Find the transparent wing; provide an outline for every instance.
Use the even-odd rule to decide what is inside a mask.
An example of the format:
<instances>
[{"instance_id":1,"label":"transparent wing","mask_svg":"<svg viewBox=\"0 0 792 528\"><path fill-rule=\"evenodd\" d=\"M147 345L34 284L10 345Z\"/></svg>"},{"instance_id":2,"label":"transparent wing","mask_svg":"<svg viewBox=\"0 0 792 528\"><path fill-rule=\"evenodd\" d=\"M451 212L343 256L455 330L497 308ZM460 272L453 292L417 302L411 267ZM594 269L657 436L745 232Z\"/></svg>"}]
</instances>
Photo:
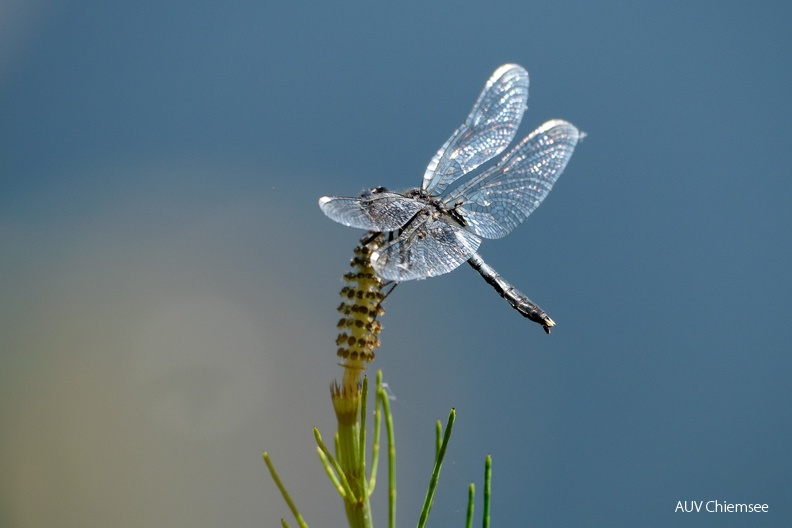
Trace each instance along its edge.
<instances>
[{"instance_id":1,"label":"transparent wing","mask_svg":"<svg viewBox=\"0 0 792 528\"><path fill-rule=\"evenodd\" d=\"M373 268L383 279L400 282L409 280L420 279L441 275L452 271L474 254L481 242L480 238L456 225L450 224L427 213L423 218L418 218L404 229L398 238L373 253L371 259Z\"/></svg>"},{"instance_id":2,"label":"transparent wing","mask_svg":"<svg viewBox=\"0 0 792 528\"><path fill-rule=\"evenodd\" d=\"M507 64L497 69L488 81L464 124L458 128L436 154L427 167L422 184L423 189L436 196L440 194L454 181L500 153L511 143L527 106L529 79L527 71L519 65Z\"/></svg>"},{"instance_id":3,"label":"transparent wing","mask_svg":"<svg viewBox=\"0 0 792 528\"><path fill-rule=\"evenodd\" d=\"M319 199L319 206L326 216L333 220L346 226L374 231L390 231L397 230L405 224L419 211L423 208L422 204L413 199L397 194L376 189L364 193L359 197L323 197Z\"/></svg>"},{"instance_id":4,"label":"transparent wing","mask_svg":"<svg viewBox=\"0 0 792 528\"><path fill-rule=\"evenodd\" d=\"M552 120L543 124L520 143L496 165L455 189L444 200L449 209L460 203L456 208L467 223L467 229L484 238L494 239L503 237L521 223L542 203L565 168L581 135L575 126L561 120Z\"/></svg>"}]
</instances>

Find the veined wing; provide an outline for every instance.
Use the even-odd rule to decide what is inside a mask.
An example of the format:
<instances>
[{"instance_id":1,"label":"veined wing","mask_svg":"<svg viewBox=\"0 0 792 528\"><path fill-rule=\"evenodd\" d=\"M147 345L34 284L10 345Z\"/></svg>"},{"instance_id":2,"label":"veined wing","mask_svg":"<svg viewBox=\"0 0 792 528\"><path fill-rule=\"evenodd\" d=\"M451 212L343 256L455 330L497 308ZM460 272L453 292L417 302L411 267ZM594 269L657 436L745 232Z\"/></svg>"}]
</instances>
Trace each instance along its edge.
<instances>
[{"instance_id":1,"label":"veined wing","mask_svg":"<svg viewBox=\"0 0 792 528\"><path fill-rule=\"evenodd\" d=\"M428 209L425 215L416 219L404 229L398 238L372 253L371 260L373 268L383 279L400 282L409 280L420 279L441 275L452 271L474 254L481 242L480 238L458 226L448 223L441 219L434 218Z\"/></svg>"},{"instance_id":2,"label":"veined wing","mask_svg":"<svg viewBox=\"0 0 792 528\"><path fill-rule=\"evenodd\" d=\"M452 135L431 160L424 175L422 188L434 196L440 195L452 182L499 154L511 143L527 106L529 79L527 71L519 65L507 64L498 68L488 81L465 122Z\"/></svg>"},{"instance_id":3,"label":"veined wing","mask_svg":"<svg viewBox=\"0 0 792 528\"><path fill-rule=\"evenodd\" d=\"M542 203L565 168L581 135L576 127L562 120L552 120L545 123L523 140L496 165L455 189L443 200L450 209L460 202L456 210L466 221L467 229L482 237L490 239L501 238L510 232L523 221Z\"/></svg>"},{"instance_id":4,"label":"veined wing","mask_svg":"<svg viewBox=\"0 0 792 528\"><path fill-rule=\"evenodd\" d=\"M374 231L384 232L397 230L405 224L419 211L423 208L423 204L415 200L396 193L376 190L363 193L360 197L342 197L336 196L319 198L319 205L324 214L333 220L346 226Z\"/></svg>"}]
</instances>

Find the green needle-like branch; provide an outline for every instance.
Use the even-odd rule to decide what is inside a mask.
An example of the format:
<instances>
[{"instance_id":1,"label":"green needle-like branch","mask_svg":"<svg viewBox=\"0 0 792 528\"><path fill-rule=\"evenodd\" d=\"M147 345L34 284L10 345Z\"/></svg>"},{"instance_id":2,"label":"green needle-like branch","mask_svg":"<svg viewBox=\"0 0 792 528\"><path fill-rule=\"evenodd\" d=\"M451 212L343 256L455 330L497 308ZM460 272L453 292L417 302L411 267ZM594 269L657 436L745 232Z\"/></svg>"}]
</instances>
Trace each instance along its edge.
<instances>
[{"instance_id":1,"label":"green needle-like branch","mask_svg":"<svg viewBox=\"0 0 792 528\"><path fill-rule=\"evenodd\" d=\"M366 430L368 386L368 377L364 375L362 385L362 391L360 413L360 419L358 449L358 455L357 466L360 470L363 477L364 487L366 484L365 474L366 458ZM370 496L370 493L366 493Z\"/></svg>"},{"instance_id":2,"label":"green needle-like branch","mask_svg":"<svg viewBox=\"0 0 792 528\"><path fill-rule=\"evenodd\" d=\"M301 528L308 528L307 524L303 519L281 481L273 465L267 452L265 450L262 454L264 460L276 485L280 491L296 520L298 524ZM286 521L282 521L282 523Z\"/></svg>"},{"instance_id":3,"label":"green needle-like branch","mask_svg":"<svg viewBox=\"0 0 792 528\"><path fill-rule=\"evenodd\" d=\"M330 463L335 472L338 477L338 480L330 478L335 483L339 481L344 493L342 497L354 498L354 494L339 463L328 450L323 441L320 433L316 427L313 429L316 441L319 448Z\"/></svg>"},{"instance_id":4,"label":"green needle-like branch","mask_svg":"<svg viewBox=\"0 0 792 528\"><path fill-rule=\"evenodd\" d=\"M389 483L388 510L389 528L395 528L396 500L396 471L395 467L396 459L395 442L394 427L387 392L380 386L378 393L380 403L382 406L385 417L386 428L386 432L388 439L388 473Z\"/></svg>"},{"instance_id":5,"label":"green needle-like branch","mask_svg":"<svg viewBox=\"0 0 792 528\"><path fill-rule=\"evenodd\" d=\"M490 524L490 508L491 486L491 478L492 462L491 455L488 454L485 460L484 494L483 507L483 528L489 528Z\"/></svg>"},{"instance_id":6,"label":"green needle-like branch","mask_svg":"<svg viewBox=\"0 0 792 528\"><path fill-rule=\"evenodd\" d=\"M441 468L443 459L446 451L455 419L455 409L452 408L449 416L444 435L443 440L437 455L433 472L430 481L418 524L418 528L424 528L426 524L431 507Z\"/></svg>"},{"instance_id":7,"label":"green needle-like branch","mask_svg":"<svg viewBox=\"0 0 792 528\"><path fill-rule=\"evenodd\" d=\"M379 457L380 443L381 415L381 407L379 403L380 395L382 388L382 371L378 369L376 376L375 398L374 427L372 449L372 456L371 473L368 486L369 497L373 494L375 488Z\"/></svg>"},{"instance_id":8,"label":"green needle-like branch","mask_svg":"<svg viewBox=\"0 0 792 528\"><path fill-rule=\"evenodd\" d=\"M342 499L346 499L346 492L343 486L339 480L335 471L328 460L321 448L317 447L317 453L323 465L328 476L338 492Z\"/></svg>"},{"instance_id":9,"label":"green needle-like branch","mask_svg":"<svg viewBox=\"0 0 792 528\"><path fill-rule=\"evenodd\" d=\"M469 487L468 499L468 503L466 517L466 528L472 528L472 524L474 509L475 486L472 482Z\"/></svg>"},{"instance_id":10,"label":"green needle-like branch","mask_svg":"<svg viewBox=\"0 0 792 528\"><path fill-rule=\"evenodd\" d=\"M440 450L442 441L442 425L440 420L437 420L435 430L435 461L439 455Z\"/></svg>"}]
</instances>

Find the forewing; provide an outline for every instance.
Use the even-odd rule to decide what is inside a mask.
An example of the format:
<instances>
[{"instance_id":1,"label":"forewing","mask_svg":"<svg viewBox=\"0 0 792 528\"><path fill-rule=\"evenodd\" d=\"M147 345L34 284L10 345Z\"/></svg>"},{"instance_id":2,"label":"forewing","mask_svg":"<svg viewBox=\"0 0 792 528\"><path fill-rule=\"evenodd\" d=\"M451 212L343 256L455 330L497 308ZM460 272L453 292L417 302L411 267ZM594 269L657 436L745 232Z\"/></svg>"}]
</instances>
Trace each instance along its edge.
<instances>
[{"instance_id":1,"label":"forewing","mask_svg":"<svg viewBox=\"0 0 792 528\"><path fill-rule=\"evenodd\" d=\"M542 203L565 168L581 135L575 126L561 120L553 120L545 123L523 140L495 166L454 190L444 201L450 209L457 204L456 210L464 219L469 230L484 238L494 239L503 237L521 223Z\"/></svg>"},{"instance_id":2,"label":"forewing","mask_svg":"<svg viewBox=\"0 0 792 528\"><path fill-rule=\"evenodd\" d=\"M359 197L323 197L319 199L319 206L326 216L333 220L346 226L374 231L390 231L397 230L405 224L424 206L415 200L396 193L386 192L368 192Z\"/></svg>"},{"instance_id":3,"label":"forewing","mask_svg":"<svg viewBox=\"0 0 792 528\"><path fill-rule=\"evenodd\" d=\"M481 242L480 238L458 226L446 222L441 219L434 219L430 214L423 218L417 219L404 230L398 238L373 253L371 259L373 268L383 279L399 282L437 276L450 272L467 260L477 249Z\"/></svg>"},{"instance_id":4,"label":"forewing","mask_svg":"<svg viewBox=\"0 0 792 528\"><path fill-rule=\"evenodd\" d=\"M497 69L488 81L464 124L459 127L435 155L427 167L422 184L422 188L435 196L439 195L454 181L502 152L512 141L527 106L529 81L528 72L519 65L507 64Z\"/></svg>"}]
</instances>

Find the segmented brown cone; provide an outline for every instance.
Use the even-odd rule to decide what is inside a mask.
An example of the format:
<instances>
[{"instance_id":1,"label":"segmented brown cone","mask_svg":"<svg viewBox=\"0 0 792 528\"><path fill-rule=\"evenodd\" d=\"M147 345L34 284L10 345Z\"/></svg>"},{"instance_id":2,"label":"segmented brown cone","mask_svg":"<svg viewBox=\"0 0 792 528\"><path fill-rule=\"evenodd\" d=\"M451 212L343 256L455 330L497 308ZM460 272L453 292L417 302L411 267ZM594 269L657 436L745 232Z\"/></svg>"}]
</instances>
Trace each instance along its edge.
<instances>
[{"instance_id":1,"label":"segmented brown cone","mask_svg":"<svg viewBox=\"0 0 792 528\"><path fill-rule=\"evenodd\" d=\"M354 390L358 384L360 373L375 357L374 351L380 344L378 337L382 327L376 318L385 312L380 305L384 297L382 292L383 282L376 274L370 264L370 254L381 244L382 234L365 243L356 247L351 262L352 271L344 275L345 284L340 293L342 301L337 310L343 315L338 323L339 334L336 340L337 354L343 361L341 365L345 368L344 381L341 390ZM335 386L334 392L340 387Z\"/></svg>"}]
</instances>

